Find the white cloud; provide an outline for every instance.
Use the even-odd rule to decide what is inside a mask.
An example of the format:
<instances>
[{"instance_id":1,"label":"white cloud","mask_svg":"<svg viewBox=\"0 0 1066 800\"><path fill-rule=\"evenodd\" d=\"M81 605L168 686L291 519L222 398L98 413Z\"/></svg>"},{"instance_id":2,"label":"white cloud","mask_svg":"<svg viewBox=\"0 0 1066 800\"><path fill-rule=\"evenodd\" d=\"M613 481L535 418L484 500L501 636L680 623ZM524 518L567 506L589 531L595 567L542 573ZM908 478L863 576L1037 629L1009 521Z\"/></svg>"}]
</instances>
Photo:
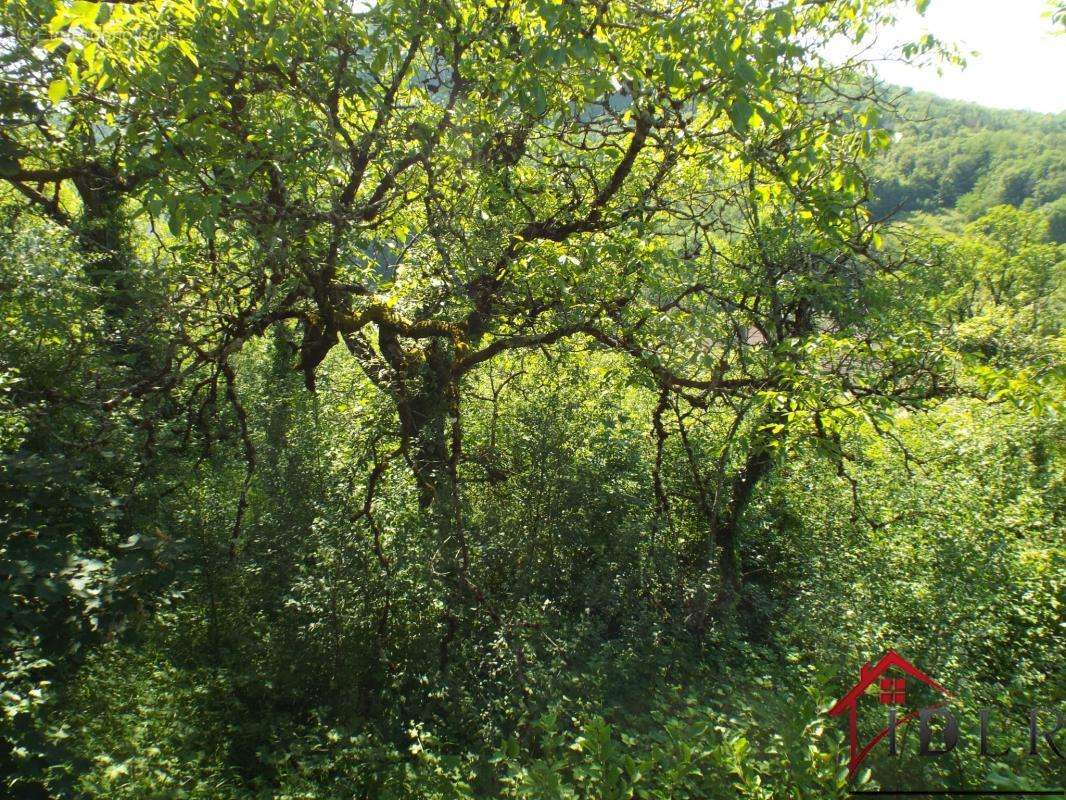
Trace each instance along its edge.
<instances>
[{"instance_id":1,"label":"white cloud","mask_svg":"<svg viewBox=\"0 0 1066 800\"><path fill-rule=\"evenodd\" d=\"M986 106L1053 112L1066 111L1066 35L1054 35L1051 21L1044 16L1047 6L1044 0L933 0L923 18L914 12L900 13L900 21L893 29L879 31L879 52L886 52L890 46L930 33L943 41L957 45L964 52L977 50L979 55L969 56L967 69L947 65L939 75L935 66L915 67L893 62L881 62L876 69L884 80L951 98L976 102Z\"/></svg>"}]
</instances>

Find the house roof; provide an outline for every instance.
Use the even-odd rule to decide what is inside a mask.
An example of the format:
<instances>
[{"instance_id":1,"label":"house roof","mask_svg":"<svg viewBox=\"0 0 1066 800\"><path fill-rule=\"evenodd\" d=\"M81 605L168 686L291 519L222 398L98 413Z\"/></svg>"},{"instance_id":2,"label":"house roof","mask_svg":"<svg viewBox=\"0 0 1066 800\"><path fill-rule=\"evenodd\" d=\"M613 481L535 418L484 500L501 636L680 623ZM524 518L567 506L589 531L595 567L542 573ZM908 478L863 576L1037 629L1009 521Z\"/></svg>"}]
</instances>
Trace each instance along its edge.
<instances>
[{"instance_id":1,"label":"house roof","mask_svg":"<svg viewBox=\"0 0 1066 800\"><path fill-rule=\"evenodd\" d=\"M950 694L947 690L893 650L889 650L873 667L868 662L862 666L859 682L829 710L829 716L836 716L853 707L865 690L889 669L895 667L946 695Z\"/></svg>"}]
</instances>

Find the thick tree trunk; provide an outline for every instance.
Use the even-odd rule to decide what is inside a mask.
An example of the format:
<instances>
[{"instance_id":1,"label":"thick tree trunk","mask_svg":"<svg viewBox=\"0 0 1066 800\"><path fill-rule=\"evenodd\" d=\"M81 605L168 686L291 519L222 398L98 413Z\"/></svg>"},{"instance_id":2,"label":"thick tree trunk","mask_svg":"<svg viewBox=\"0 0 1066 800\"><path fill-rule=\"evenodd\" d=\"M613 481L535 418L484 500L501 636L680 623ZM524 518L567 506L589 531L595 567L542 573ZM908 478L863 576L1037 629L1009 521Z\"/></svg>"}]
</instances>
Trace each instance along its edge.
<instances>
[{"instance_id":1,"label":"thick tree trunk","mask_svg":"<svg viewBox=\"0 0 1066 800\"><path fill-rule=\"evenodd\" d=\"M717 604L722 611L734 611L738 603L743 582L739 529L744 514L751 502L756 486L769 472L772 465L772 457L765 441L760 436L749 452L742 467L735 475L732 481L730 501L724 513L716 521L714 526L716 555L720 586Z\"/></svg>"},{"instance_id":2,"label":"thick tree trunk","mask_svg":"<svg viewBox=\"0 0 1066 800\"><path fill-rule=\"evenodd\" d=\"M447 348L435 343L429 348L424 362L415 368L405 384L407 395L400 412L403 436L410 442L410 456L420 491L420 505L426 510L439 503L448 504L454 491L455 465L449 449L449 419L457 416L458 388L452 373L452 355Z\"/></svg>"},{"instance_id":3,"label":"thick tree trunk","mask_svg":"<svg viewBox=\"0 0 1066 800\"><path fill-rule=\"evenodd\" d=\"M114 177L102 168L95 168L73 180L83 208L78 228L79 242L83 250L91 259L88 269L88 275L94 284L106 290L104 301L109 315L121 316L130 304L130 252L126 221L122 212L123 194Z\"/></svg>"},{"instance_id":4,"label":"thick tree trunk","mask_svg":"<svg viewBox=\"0 0 1066 800\"><path fill-rule=\"evenodd\" d=\"M718 576L718 592L713 596L705 589L701 589L693 603L688 625L698 635L703 635L712 618L716 617L723 620L735 618L739 609L743 586L741 523L759 484L770 472L773 461L770 442L763 429L771 419L763 418L756 423L745 459L721 492L728 498L725 508L718 509L710 502L703 503L703 510L707 517L708 533L703 551L698 561L701 582L712 571Z\"/></svg>"},{"instance_id":5,"label":"thick tree trunk","mask_svg":"<svg viewBox=\"0 0 1066 800\"><path fill-rule=\"evenodd\" d=\"M143 311L143 298L135 297L138 288L134 268L134 258L129 238L129 222L124 211L125 191L112 173L103 167L95 166L72 180L82 203L82 212L78 227L79 245L89 260L87 274L91 282L101 290L101 302L108 324L112 353L125 360L136 375L143 375L151 369L152 361L144 330L138 330L137 318Z\"/></svg>"},{"instance_id":6,"label":"thick tree trunk","mask_svg":"<svg viewBox=\"0 0 1066 800\"><path fill-rule=\"evenodd\" d=\"M418 365L406 366L401 398L398 404L402 434L408 448L408 457L418 485L420 505L429 520L434 536L435 552L430 563L431 569L445 590L444 632L440 646L440 666L446 669L450 659L450 648L463 617L464 600L469 593L468 558L465 543L458 477L460 438L458 432L458 384L453 371L454 351L449 345L436 340L429 345Z\"/></svg>"}]
</instances>

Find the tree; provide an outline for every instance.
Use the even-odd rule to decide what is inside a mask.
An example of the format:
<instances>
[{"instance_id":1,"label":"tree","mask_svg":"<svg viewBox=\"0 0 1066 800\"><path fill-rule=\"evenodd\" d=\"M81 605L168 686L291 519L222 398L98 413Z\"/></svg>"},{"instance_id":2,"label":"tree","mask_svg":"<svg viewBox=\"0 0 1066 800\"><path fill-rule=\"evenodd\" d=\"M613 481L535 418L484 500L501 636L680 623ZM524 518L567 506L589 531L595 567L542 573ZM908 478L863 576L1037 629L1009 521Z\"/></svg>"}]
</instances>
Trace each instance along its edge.
<instances>
[{"instance_id":1,"label":"tree","mask_svg":"<svg viewBox=\"0 0 1066 800\"><path fill-rule=\"evenodd\" d=\"M299 368L313 391L317 366L340 342L396 408L402 454L418 484L423 505L437 520L443 574L469 593L457 481L464 376L505 351L541 347L578 334L635 357L671 392L757 383L716 370L694 378L664 343L635 342L632 325L712 288L673 274L687 263L673 252L693 222L729 229L732 199L754 191L766 199L785 198L843 250L865 247L864 184L855 162L885 140L857 96L837 97L838 80L855 74L856 62L834 68L818 56L819 44L840 35L859 40L892 3L729 0L714 4L638 7L622 2L435 3L397 0L354 11L347 3L184 2L156 10L137 4L55 4L50 23L36 5L15 4L6 14L20 56L11 64L29 88L17 99L26 121L5 143L4 178L45 214L83 233L89 246L107 250L114 285L122 287L132 265L118 256L135 220L145 220L156 237L143 243L165 267L171 291L163 304L171 342L163 372L142 381L141 388L183 385L185 403L207 405L221 383L243 430L244 420L232 359L246 342L281 324L299 329ZM243 432L250 469L255 450Z\"/></svg>"},{"instance_id":2,"label":"tree","mask_svg":"<svg viewBox=\"0 0 1066 800\"><path fill-rule=\"evenodd\" d=\"M1050 240L1058 244L1066 244L1066 197L1062 197L1045 207L1048 220L1048 231Z\"/></svg>"},{"instance_id":3,"label":"tree","mask_svg":"<svg viewBox=\"0 0 1066 800\"><path fill-rule=\"evenodd\" d=\"M894 417L900 409L920 410L952 390L947 354L936 342L933 316L899 302L910 291L903 277L913 267L911 255L892 254L871 244L847 247L802 221L802 213L792 204L766 205L757 196L736 199L734 207L743 209L736 236L727 241L713 239L698 225L693 233L706 236L706 247L694 247L684 275L701 281L659 317L628 326L635 332L627 341L635 352L687 354L688 372L703 378L672 382L673 369L658 371L656 361L646 368L660 398L653 420L657 443L655 484L660 513L670 525L671 507L691 510L700 521L701 533L690 539L688 559L696 584L708 585L708 568L718 584L714 592L694 598L689 617L698 631L707 625L710 595L722 610L735 607L742 594L744 552L741 523L762 482L787 455L809 448L829 459L844 479L855 456L844 444L849 432L864 426L891 440ZM680 452L670 459L663 458L667 439L676 436ZM683 467L666 481L659 469L670 461Z\"/></svg>"}]
</instances>

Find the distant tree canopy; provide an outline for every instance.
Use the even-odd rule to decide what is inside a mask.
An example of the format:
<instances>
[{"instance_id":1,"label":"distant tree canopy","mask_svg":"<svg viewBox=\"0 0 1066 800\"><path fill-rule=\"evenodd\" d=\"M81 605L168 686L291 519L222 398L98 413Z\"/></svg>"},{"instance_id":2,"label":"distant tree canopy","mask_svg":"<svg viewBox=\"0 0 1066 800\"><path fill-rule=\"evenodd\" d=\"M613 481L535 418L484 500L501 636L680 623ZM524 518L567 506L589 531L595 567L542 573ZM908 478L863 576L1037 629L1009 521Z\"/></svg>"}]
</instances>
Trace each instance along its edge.
<instances>
[{"instance_id":1,"label":"distant tree canopy","mask_svg":"<svg viewBox=\"0 0 1066 800\"><path fill-rule=\"evenodd\" d=\"M896 110L884 124L893 131L894 143L888 152L879 158L873 170L874 186L873 212L878 216L895 212L929 211L954 208L967 219L974 219L995 206L1004 204L1039 209L1053 220L1061 218L1061 202L1066 193L1066 114L1050 115L1031 112L996 110L911 92L902 98ZM1062 243L1061 222L1053 222L1053 235Z\"/></svg>"}]
</instances>

